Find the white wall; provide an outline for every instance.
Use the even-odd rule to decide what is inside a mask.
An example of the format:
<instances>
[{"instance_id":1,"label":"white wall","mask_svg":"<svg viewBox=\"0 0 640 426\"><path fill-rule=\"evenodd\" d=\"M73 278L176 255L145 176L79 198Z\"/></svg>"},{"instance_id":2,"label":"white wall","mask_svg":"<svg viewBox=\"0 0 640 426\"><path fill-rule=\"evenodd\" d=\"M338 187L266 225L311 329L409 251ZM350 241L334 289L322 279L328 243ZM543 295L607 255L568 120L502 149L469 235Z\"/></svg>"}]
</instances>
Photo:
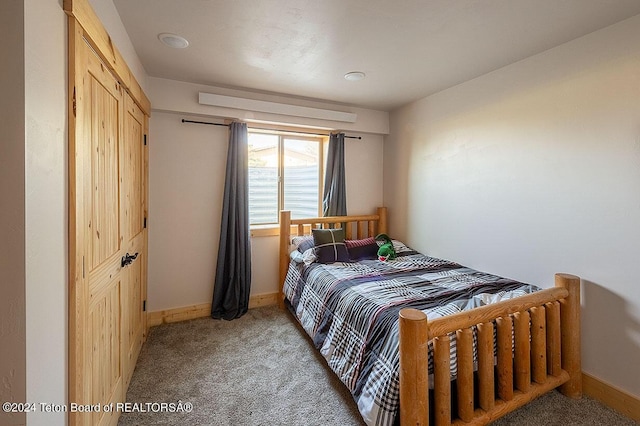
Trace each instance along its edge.
<instances>
[{"instance_id":1,"label":"white wall","mask_svg":"<svg viewBox=\"0 0 640 426\"><path fill-rule=\"evenodd\" d=\"M59 2L43 2L36 0L25 0L25 82L26 186L26 274L27 388L26 401L37 402L65 403L67 399L67 186L67 154L66 83L67 79L66 56L66 17ZM33 425L65 424L65 415L37 412L27 414L28 424Z\"/></svg>"},{"instance_id":2,"label":"white wall","mask_svg":"<svg viewBox=\"0 0 640 426\"><path fill-rule=\"evenodd\" d=\"M154 112L150 121L149 158L149 243L148 310L152 311L211 302L217 247L213 242L218 240L223 192L223 186L227 147L227 127L182 124L178 115Z\"/></svg>"},{"instance_id":3,"label":"white wall","mask_svg":"<svg viewBox=\"0 0 640 426\"><path fill-rule=\"evenodd\" d=\"M425 253L462 262L470 267L549 287L555 272L569 272L583 277L582 312L582 351L584 371L640 397L640 295L636 267L640 250L640 47L640 15L623 22L401 108L391 114L391 134L385 144L385 204L390 205L391 232Z\"/></svg>"},{"instance_id":4,"label":"white wall","mask_svg":"<svg viewBox=\"0 0 640 426\"><path fill-rule=\"evenodd\" d=\"M0 67L0 130L0 197L2 204L0 211L0 270L2 274L0 287L0 401L23 402L26 398L26 328L25 297L25 173L24 92L25 88L24 73L24 5L22 1L0 2L0 34L2 39L12 42L0 44L0 57L6 58ZM25 424L27 415L21 413L6 413L0 410L0 424L7 425Z\"/></svg>"},{"instance_id":5,"label":"white wall","mask_svg":"<svg viewBox=\"0 0 640 426\"><path fill-rule=\"evenodd\" d=\"M234 118L253 122L343 130L349 134L363 136L362 140L348 139L346 144L348 208L349 213L370 213L382 203L382 168L383 134L389 132L388 113L380 111L299 99L280 95L270 95L149 77L149 95L153 110L150 124L150 183L148 311L157 311L211 302L216 268L228 135L225 127L181 123L181 118L222 122L221 118ZM356 123L345 123L239 110L198 104L198 92L210 93L311 107L332 109L357 113ZM278 292L278 237L254 237L252 241L252 277L251 296Z\"/></svg>"},{"instance_id":6,"label":"white wall","mask_svg":"<svg viewBox=\"0 0 640 426\"><path fill-rule=\"evenodd\" d=\"M9 120L2 128L8 143L3 142L2 171L3 198L7 208L3 208L3 221L11 232L3 233L3 259L12 263L2 268L4 277L1 316L3 350L10 349L21 358L14 364L1 364L11 368L10 375L3 377L0 393L2 401L66 403L67 349L66 258L67 254L66 143L66 21L60 2L41 3L34 0L11 2L16 9L9 11L3 2L2 17L11 20L1 28L14 31L9 38L13 53L3 53L1 57L12 58L2 70L3 93L2 118ZM65 424L65 415L32 413L27 416L8 418L0 412L0 424L24 424L27 418L30 424ZM5 346L4 338L15 336L17 332L23 334ZM21 75L9 73L18 69ZM10 195L4 192L5 187L10 189Z\"/></svg>"},{"instance_id":7,"label":"white wall","mask_svg":"<svg viewBox=\"0 0 640 426\"><path fill-rule=\"evenodd\" d=\"M180 123L182 118L203 120L202 118L154 111L150 124L150 186L148 310L156 311L211 302L215 275L220 226L228 136L228 129L224 127ZM346 145L348 209L353 214L373 212L382 202L382 135L359 134L363 140L347 139ZM278 292L278 237L254 237L252 241L252 295Z\"/></svg>"}]
</instances>

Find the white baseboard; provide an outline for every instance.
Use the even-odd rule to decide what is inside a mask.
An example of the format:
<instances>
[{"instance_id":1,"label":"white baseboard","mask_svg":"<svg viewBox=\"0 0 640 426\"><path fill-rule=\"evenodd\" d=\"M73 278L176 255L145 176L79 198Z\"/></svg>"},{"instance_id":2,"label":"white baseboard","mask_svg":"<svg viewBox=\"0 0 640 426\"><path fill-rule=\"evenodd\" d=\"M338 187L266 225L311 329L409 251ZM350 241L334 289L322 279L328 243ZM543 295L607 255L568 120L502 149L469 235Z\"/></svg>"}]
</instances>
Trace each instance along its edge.
<instances>
[{"instance_id":1,"label":"white baseboard","mask_svg":"<svg viewBox=\"0 0 640 426\"><path fill-rule=\"evenodd\" d=\"M147 313L147 326L150 327L166 323L170 323L188 320L197 318L210 316L211 312L211 303L200 304L158 311L150 312ZM250 296L249 302L249 309L265 306L277 305L279 293L266 293Z\"/></svg>"}]
</instances>

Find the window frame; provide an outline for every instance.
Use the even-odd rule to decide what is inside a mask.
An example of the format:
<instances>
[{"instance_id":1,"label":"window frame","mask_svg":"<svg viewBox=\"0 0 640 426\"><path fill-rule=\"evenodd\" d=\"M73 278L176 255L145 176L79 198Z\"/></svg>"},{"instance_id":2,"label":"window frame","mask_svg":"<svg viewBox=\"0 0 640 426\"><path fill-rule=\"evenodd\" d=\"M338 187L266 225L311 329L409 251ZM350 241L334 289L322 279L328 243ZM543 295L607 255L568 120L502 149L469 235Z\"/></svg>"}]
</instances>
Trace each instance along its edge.
<instances>
[{"instance_id":1,"label":"window frame","mask_svg":"<svg viewBox=\"0 0 640 426\"><path fill-rule=\"evenodd\" d=\"M279 235L279 212L284 209L286 168L285 164L285 141L289 139L309 141L318 143L318 174L317 178L318 184L317 217L321 217L324 182L324 177L326 166L326 151L329 139L329 135L315 134L310 134L307 132L300 132L284 130L270 129L258 129L248 127L248 134L268 134L278 136L277 151L278 164L277 177L277 187L278 193L276 222L268 223L254 224L250 223L250 228L251 236L275 236Z\"/></svg>"}]
</instances>

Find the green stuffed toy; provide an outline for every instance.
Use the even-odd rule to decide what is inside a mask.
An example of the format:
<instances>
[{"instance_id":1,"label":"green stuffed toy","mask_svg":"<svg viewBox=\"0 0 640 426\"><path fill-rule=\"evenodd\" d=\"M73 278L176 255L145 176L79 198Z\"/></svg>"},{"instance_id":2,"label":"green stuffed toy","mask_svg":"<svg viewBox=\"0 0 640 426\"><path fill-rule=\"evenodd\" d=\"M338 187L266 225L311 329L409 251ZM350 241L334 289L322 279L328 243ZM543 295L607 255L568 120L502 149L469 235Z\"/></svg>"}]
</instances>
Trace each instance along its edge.
<instances>
[{"instance_id":1,"label":"green stuffed toy","mask_svg":"<svg viewBox=\"0 0 640 426\"><path fill-rule=\"evenodd\" d=\"M378 234L375 238L376 241L383 241L383 244L379 248L377 253L379 261L385 261L392 260L396 258L396 254L394 246L392 241L387 234Z\"/></svg>"}]
</instances>

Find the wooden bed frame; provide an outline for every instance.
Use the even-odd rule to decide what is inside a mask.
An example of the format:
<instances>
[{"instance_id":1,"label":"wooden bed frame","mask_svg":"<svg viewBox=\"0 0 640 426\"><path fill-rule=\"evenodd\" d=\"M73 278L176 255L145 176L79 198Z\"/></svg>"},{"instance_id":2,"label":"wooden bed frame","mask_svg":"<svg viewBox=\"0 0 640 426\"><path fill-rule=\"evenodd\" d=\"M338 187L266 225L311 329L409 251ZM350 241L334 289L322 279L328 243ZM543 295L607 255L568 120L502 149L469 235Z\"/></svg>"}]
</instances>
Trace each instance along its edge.
<instances>
[{"instance_id":1,"label":"wooden bed frame","mask_svg":"<svg viewBox=\"0 0 640 426\"><path fill-rule=\"evenodd\" d=\"M400 425L428 425L430 420L436 425L463 424L486 424L497 419L555 388L568 397L580 398L582 394L582 377L580 351L580 277L568 274L555 274L555 287L520 297L429 321L424 313L415 309L401 309L399 321L400 381ZM311 234L311 228L345 227L346 239L359 239L387 232L387 209L381 206L374 215L328 217L292 220L289 211L280 211L280 302L284 303L283 285L290 260L289 253L291 236ZM450 370L450 338L455 333L457 343L457 378L452 382ZM434 365L431 407L429 401L428 342L433 340ZM477 369L474 373L473 344L474 328L477 333ZM494 327L497 347L494 352ZM457 403L452 405L452 394Z\"/></svg>"}]
</instances>

